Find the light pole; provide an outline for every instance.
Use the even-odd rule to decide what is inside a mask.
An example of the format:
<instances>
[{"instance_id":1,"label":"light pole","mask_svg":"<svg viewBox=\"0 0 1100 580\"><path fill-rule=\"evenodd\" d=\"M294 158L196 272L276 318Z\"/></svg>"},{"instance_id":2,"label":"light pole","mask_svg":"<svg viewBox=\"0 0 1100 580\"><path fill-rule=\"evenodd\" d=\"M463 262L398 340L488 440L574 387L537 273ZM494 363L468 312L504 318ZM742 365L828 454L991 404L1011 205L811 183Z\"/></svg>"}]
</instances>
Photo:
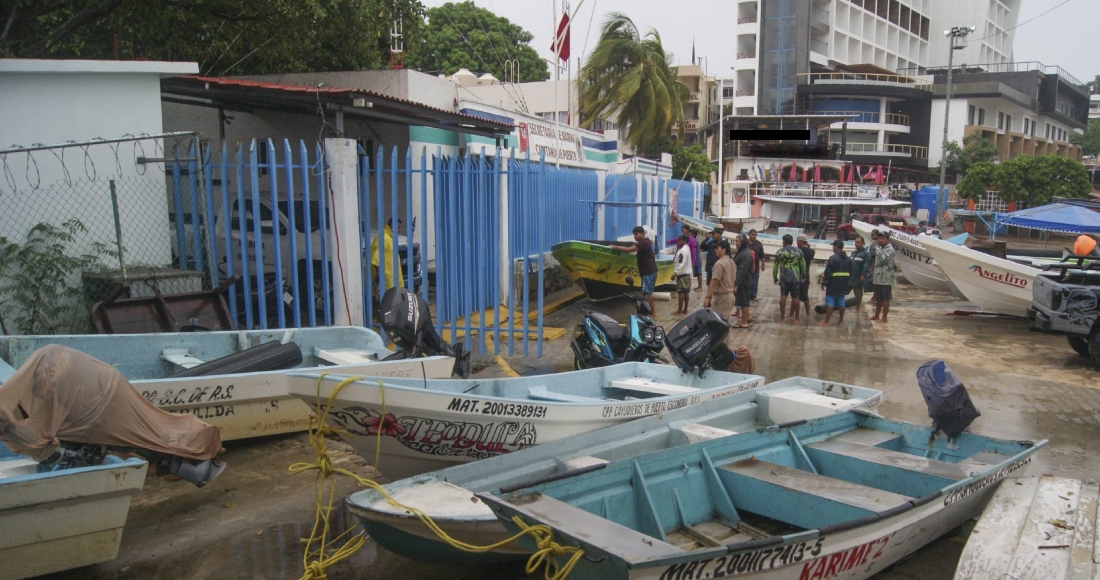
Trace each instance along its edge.
<instances>
[{"instance_id":1,"label":"light pole","mask_svg":"<svg viewBox=\"0 0 1100 580\"><path fill-rule=\"evenodd\" d=\"M948 141L949 113L950 108L952 81L953 51L965 47L956 45L955 39L965 37L971 32L976 30L976 26L962 27L957 26L943 32L949 38L949 57L947 73L947 82L945 106L945 115L941 153L939 187L939 199L937 203L934 223L939 223L942 215L946 212L947 196L945 187L946 171L946 160Z\"/></svg>"}]
</instances>

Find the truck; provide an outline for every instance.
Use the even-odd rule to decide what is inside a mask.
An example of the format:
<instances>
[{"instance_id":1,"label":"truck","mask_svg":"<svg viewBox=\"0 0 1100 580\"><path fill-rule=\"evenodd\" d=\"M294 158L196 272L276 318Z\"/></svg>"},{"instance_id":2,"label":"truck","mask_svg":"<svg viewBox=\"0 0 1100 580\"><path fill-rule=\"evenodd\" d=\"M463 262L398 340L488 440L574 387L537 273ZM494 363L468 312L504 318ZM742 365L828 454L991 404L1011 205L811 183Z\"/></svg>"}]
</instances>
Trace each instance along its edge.
<instances>
[{"instance_id":1,"label":"truck","mask_svg":"<svg viewBox=\"0 0 1100 580\"><path fill-rule=\"evenodd\" d=\"M257 312L256 254L262 254L266 311L269 325L277 319L276 307L293 308L292 279L295 271L291 263L297 267L298 290L301 297L299 309L305 321L312 306L320 321L323 315L325 261L329 260L329 302L332 298L331 282L337 267L331 262L333 249L329 248L327 257L323 251L328 238L321 228L321 204L315 199L306 204L302 198L295 199L292 211L287 200L280 200L273 211L269 193L263 193L260 197L258 212L254 211L252 198L243 199L244 216L241 220L241 200L234 199L229 214L229 253L224 246L225 216L220 214L215 219L216 254L221 275L228 275L227 254L234 263L233 268L235 276L250 276L253 312ZM412 243L413 262L412 269L414 292L419 292L423 279L419 244ZM408 274L408 239L399 235L396 239L401 271ZM274 245L277 222L283 283L282 288L276 288ZM245 296L243 289L236 295L239 317L243 321ZM258 213L261 247L257 253L253 221ZM365 265L369 263L369 238L360 244ZM242 240L247 248L247 269L242 272ZM291 233L293 229L296 256L291 255ZM289 217L291 211L296 218L292 229ZM285 317L292 321L292 310ZM312 287L309 285L312 270Z\"/></svg>"},{"instance_id":2,"label":"truck","mask_svg":"<svg viewBox=\"0 0 1100 580\"><path fill-rule=\"evenodd\" d=\"M1100 367L1100 257L1069 255L1057 264L1049 265L1036 278L1033 287L1033 301L1026 314L1031 325L1036 330L1064 333L1071 347L1078 355L1088 358L1094 366Z\"/></svg>"}]
</instances>

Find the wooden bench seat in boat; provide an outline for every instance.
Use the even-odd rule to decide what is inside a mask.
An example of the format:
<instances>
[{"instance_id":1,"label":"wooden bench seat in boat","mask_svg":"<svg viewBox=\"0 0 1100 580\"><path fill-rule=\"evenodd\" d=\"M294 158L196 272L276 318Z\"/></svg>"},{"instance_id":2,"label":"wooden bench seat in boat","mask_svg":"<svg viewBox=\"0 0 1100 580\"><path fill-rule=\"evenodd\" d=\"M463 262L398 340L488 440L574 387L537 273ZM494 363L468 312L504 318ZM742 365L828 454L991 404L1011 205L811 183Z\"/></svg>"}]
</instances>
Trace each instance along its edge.
<instances>
[{"instance_id":1,"label":"wooden bench seat in boat","mask_svg":"<svg viewBox=\"0 0 1100 580\"><path fill-rule=\"evenodd\" d=\"M717 467L719 476L729 492L735 506L773 519L807 529L812 529L855 519L900 506L914 498L907 496L795 468L750 458Z\"/></svg>"},{"instance_id":2,"label":"wooden bench seat in boat","mask_svg":"<svg viewBox=\"0 0 1100 580\"><path fill-rule=\"evenodd\" d=\"M610 384L610 388L661 395L684 395L693 393L699 391L700 389L693 387L663 383L640 377L633 377L628 379L616 380L612 380Z\"/></svg>"},{"instance_id":3,"label":"wooden bench seat in boat","mask_svg":"<svg viewBox=\"0 0 1100 580\"><path fill-rule=\"evenodd\" d=\"M842 440L834 439L807 445L807 450L813 450L860 460L882 466L958 481L970 477L966 470L972 464L951 463L878 447ZM811 460L815 455L811 454Z\"/></svg>"},{"instance_id":4,"label":"wooden bench seat in boat","mask_svg":"<svg viewBox=\"0 0 1100 580\"><path fill-rule=\"evenodd\" d=\"M319 359L334 365L351 364L361 364L373 362L377 362L378 358L377 354L362 350L346 348L326 349L315 347L313 353L315 357Z\"/></svg>"},{"instance_id":5,"label":"wooden bench seat in boat","mask_svg":"<svg viewBox=\"0 0 1100 580\"><path fill-rule=\"evenodd\" d=\"M529 399L553 402L592 403L605 403L604 399L569 394L551 391L544 385L538 385L529 388L527 396Z\"/></svg>"},{"instance_id":6,"label":"wooden bench seat in boat","mask_svg":"<svg viewBox=\"0 0 1100 580\"><path fill-rule=\"evenodd\" d=\"M183 369L188 369L202 364L206 362L193 356L188 349L174 348L166 348L162 350L161 357L164 360Z\"/></svg>"},{"instance_id":7,"label":"wooden bench seat in boat","mask_svg":"<svg viewBox=\"0 0 1100 580\"><path fill-rule=\"evenodd\" d=\"M621 555L629 561L684 555L683 550L665 542L548 496L536 492L514 498L506 502L516 510L550 526L554 529L579 539L609 553Z\"/></svg>"}]
</instances>

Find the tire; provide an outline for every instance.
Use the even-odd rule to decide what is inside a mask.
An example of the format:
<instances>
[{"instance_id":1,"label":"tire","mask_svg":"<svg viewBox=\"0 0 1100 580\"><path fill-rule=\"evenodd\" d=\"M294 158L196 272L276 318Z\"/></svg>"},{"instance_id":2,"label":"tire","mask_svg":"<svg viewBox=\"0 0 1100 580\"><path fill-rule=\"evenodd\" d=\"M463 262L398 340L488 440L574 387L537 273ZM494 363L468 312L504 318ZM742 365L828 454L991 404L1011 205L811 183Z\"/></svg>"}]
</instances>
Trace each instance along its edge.
<instances>
[{"instance_id":1,"label":"tire","mask_svg":"<svg viewBox=\"0 0 1100 580\"><path fill-rule=\"evenodd\" d=\"M1085 337L1077 335L1067 335L1067 339L1072 349L1079 355L1083 357L1089 357L1089 340Z\"/></svg>"},{"instance_id":2,"label":"tire","mask_svg":"<svg viewBox=\"0 0 1100 580\"><path fill-rule=\"evenodd\" d=\"M1094 366L1100 368L1100 332L1096 332L1094 328L1094 331L1089 339L1088 344L1089 359Z\"/></svg>"},{"instance_id":3,"label":"tire","mask_svg":"<svg viewBox=\"0 0 1100 580\"><path fill-rule=\"evenodd\" d=\"M849 237L847 231L839 228L836 235L836 239L842 241L848 241Z\"/></svg>"}]
</instances>

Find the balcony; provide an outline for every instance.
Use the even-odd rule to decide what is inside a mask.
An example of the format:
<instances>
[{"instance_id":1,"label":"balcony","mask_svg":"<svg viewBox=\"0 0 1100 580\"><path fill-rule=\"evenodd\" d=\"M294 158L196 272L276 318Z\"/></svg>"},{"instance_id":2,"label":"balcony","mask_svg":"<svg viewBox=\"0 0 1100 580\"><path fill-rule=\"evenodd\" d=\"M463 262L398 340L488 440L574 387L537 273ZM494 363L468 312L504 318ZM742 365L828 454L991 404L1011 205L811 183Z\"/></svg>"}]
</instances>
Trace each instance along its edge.
<instances>
[{"instance_id":1,"label":"balcony","mask_svg":"<svg viewBox=\"0 0 1100 580\"><path fill-rule=\"evenodd\" d=\"M751 97L755 96L754 89L744 89L742 90L737 90L735 93L735 97Z\"/></svg>"},{"instance_id":2,"label":"balcony","mask_svg":"<svg viewBox=\"0 0 1100 580\"><path fill-rule=\"evenodd\" d=\"M911 157L915 159L927 159L928 155L928 147L911 145L889 144L880 145L876 143L847 143L847 154L854 155L874 155ZM832 144L839 146L839 143Z\"/></svg>"},{"instance_id":3,"label":"balcony","mask_svg":"<svg viewBox=\"0 0 1100 580\"><path fill-rule=\"evenodd\" d=\"M910 117L904 114L888 113L883 115L878 112L856 111L827 110L825 111L814 111L814 114L836 116L841 116L848 117L847 121L850 123L884 124L910 127Z\"/></svg>"},{"instance_id":4,"label":"balcony","mask_svg":"<svg viewBox=\"0 0 1100 580\"><path fill-rule=\"evenodd\" d=\"M688 97L688 101L692 103L696 103L699 102L700 97L700 93L698 92L691 92Z\"/></svg>"},{"instance_id":5,"label":"balcony","mask_svg":"<svg viewBox=\"0 0 1100 580\"><path fill-rule=\"evenodd\" d=\"M743 59L754 59L757 57L757 53L754 51L750 52L740 52L736 53L736 58L740 60Z\"/></svg>"},{"instance_id":6,"label":"balcony","mask_svg":"<svg viewBox=\"0 0 1100 580\"><path fill-rule=\"evenodd\" d=\"M931 84L909 77L900 75L839 72L831 72L829 73L799 73L800 84L866 85L898 86L931 92Z\"/></svg>"},{"instance_id":7,"label":"balcony","mask_svg":"<svg viewBox=\"0 0 1100 580\"><path fill-rule=\"evenodd\" d=\"M758 23L758 18L755 16L748 17L741 17L737 19L737 24L754 24Z\"/></svg>"}]
</instances>

